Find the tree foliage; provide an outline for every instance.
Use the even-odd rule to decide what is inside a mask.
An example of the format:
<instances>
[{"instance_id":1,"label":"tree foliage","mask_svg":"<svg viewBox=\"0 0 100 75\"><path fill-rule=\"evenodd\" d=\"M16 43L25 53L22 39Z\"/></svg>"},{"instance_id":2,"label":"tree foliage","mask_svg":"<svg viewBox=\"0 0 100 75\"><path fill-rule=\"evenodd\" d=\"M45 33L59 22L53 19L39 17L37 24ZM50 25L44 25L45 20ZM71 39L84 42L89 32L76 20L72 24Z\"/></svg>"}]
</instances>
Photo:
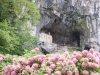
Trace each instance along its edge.
<instances>
[{"instance_id":1,"label":"tree foliage","mask_svg":"<svg viewBox=\"0 0 100 75\"><path fill-rule=\"evenodd\" d=\"M31 2L28 0L0 0L0 21L3 21L5 19L12 21L18 22L16 21L21 20L25 19L23 20L27 19L29 20L34 24L36 24L37 23L40 16L39 14L39 10L37 9L36 4Z\"/></svg>"},{"instance_id":2,"label":"tree foliage","mask_svg":"<svg viewBox=\"0 0 100 75\"><path fill-rule=\"evenodd\" d=\"M36 4L31 2L28 0L0 0L0 52L5 53L18 54L20 55L24 53L22 52L26 49L30 49L34 48L34 41L38 39L36 36L31 36L30 34L30 30L27 23L29 20L32 25L36 25L38 23L38 19L40 18L39 10L37 9Z\"/></svg>"},{"instance_id":3,"label":"tree foliage","mask_svg":"<svg viewBox=\"0 0 100 75\"><path fill-rule=\"evenodd\" d=\"M86 24L86 16L80 16L80 14L79 10L76 10L74 13L73 18L72 16L73 21L72 26L72 31L77 31L84 35L84 34L88 32L88 28Z\"/></svg>"},{"instance_id":4,"label":"tree foliage","mask_svg":"<svg viewBox=\"0 0 100 75\"><path fill-rule=\"evenodd\" d=\"M8 21L4 21L0 23L0 51L3 53L7 52L8 53L12 53L12 50L13 52L19 43L18 38L14 33L13 34L14 28L10 26L9 25L7 22Z\"/></svg>"}]
</instances>

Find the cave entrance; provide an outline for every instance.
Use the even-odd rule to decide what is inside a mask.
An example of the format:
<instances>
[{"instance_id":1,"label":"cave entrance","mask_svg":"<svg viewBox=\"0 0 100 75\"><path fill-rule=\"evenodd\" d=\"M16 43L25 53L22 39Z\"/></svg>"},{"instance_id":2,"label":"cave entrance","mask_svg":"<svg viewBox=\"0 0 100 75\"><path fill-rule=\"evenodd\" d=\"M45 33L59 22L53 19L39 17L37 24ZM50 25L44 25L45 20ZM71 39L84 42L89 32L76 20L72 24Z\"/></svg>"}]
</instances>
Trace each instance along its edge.
<instances>
[{"instance_id":1,"label":"cave entrance","mask_svg":"<svg viewBox=\"0 0 100 75\"><path fill-rule=\"evenodd\" d=\"M61 46L69 46L69 47L72 47L73 46L73 47L80 47L80 40L81 40L81 37L80 36L81 36L81 32L79 30L70 31L70 32L68 32L64 30L56 27L53 27L53 28L51 27L51 28L49 28L45 26L45 27L41 28L40 33L42 33L42 32L46 34L43 39L45 38L50 39L52 40L52 43L54 43ZM50 37L46 37L46 35L48 36L48 35L50 35ZM51 38L51 37L53 37ZM51 41L49 40L49 41ZM46 39L45 40L46 40ZM51 43L51 42L50 43Z\"/></svg>"},{"instance_id":2,"label":"cave entrance","mask_svg":"<svg viewBox=\"0 0 100 75\"><path fill-rule=\"evenodd\" d=\"M72 32L73 42L75 41L77 43L77 47L80 47L80 31L74 31Z\"/></svg>"},{"instance_id":3,"label":"cave entrance","mask_svg":"<svg viewBox=\"0 0 100 75\"><path fill-rule=\"evenodd\" d=\"M71 45L70 42L71 44L71 39L69 35L65 35L68 34L68 33L65 34L63 30L59 29L56 31L55 31L57 28L57 26L55 30L54 26L53 28L50 28L44 27L40 30L41 31L39 32L44 34L44 37L42 37L45 41L46 39L45 40L47 34L48 36L49 34L52 38L50 39L52 39L52 43L54 43L61 46L71 46ZM58 32L58 30L59 30L59 31ZM62 32L62 33L61 34L61 32ZM45 34L46 34L46 35L45 35Z\"/></svg>"}]
</instances>

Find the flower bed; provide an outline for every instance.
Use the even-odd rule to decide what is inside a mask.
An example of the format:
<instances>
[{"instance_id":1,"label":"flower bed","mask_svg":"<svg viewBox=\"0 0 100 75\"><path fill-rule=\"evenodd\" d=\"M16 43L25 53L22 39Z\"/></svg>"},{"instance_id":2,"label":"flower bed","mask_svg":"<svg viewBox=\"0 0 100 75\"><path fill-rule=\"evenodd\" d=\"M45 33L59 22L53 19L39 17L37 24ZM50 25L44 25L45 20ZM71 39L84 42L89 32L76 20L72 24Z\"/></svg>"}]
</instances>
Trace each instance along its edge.
<instances>
[{"instance_id":1,"label":"flower bed","mask_svg":"<svg viewBox=\"0 0 100 75\"><path fill-rule=\"evenodd\" d=\"M92 49L89 50L91 51L87 51L85 50L81 52L73 52L73 54L69 54L66 50L66 52L62 54L47 54L49 55L37 54L39 53L38 48L35 49L31 51L31 52L27 54L22 57L16 56L14 56L11 64L4 67L2 71L3 75L100 75L100 53L96 52Z\"/></svg>"}]
</instances>

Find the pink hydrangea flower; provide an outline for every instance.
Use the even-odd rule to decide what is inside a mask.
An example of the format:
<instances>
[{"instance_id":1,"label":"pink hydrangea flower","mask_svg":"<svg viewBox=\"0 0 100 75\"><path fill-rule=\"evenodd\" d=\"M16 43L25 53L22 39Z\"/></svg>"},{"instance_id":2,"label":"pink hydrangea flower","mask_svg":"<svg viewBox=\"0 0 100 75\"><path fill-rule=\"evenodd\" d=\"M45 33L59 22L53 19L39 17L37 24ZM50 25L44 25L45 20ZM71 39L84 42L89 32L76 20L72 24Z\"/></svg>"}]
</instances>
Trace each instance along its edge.
<instances>
[{"instance_id":1,"label":"pink hydrangea flower","mask_svg":"<svg viewBox=\"0 0 100 75\"><path fill-rule=\"evenodd\" d=\"M92 48L88 51L93 54L94 54L94 49Z\"/></svg>"},{"instance_id":2,"label":"pink hydrangea flower","mask_svg":"<svg viewBox=\"0 0 100 75\"><path fill-rule=\"evenodd\" d=\"M44 63L41 64L41 67L45 67L46 65L45 61Z\"/></svg>"},{"instance_id":3,"label":"pink hydrangea flower","mask_svg":"<svg viewBox=\"0 0 100 75\"><path fill-rule=\"evenodd\" d=\"M35 50L38 51L39 51L39 48L36 47Z\"/></svg>"},{"instance_id":4,"label":"pink hydrangea flower","mask_svg":"<svg viewBox=\"0 0 100 75\"><path fill-rule=\"evenodd\" d=\"M77 60L80 60L82 58L82 54L77 54L76 57Z\"/></svg>"},{"instance_id":5,"label":"pink hydrangea flower","mask_svg":"<svg viewBox=\"0 0 100 75\"><path fill-rule=\"evenodd\" d=\"M8 71L6 75L11 75L10 71L9 73Z\"/></svg>"},{"instance_id":6,"label":"pink hydrangea flower","mask_svg":"<svg viewBox=\"0 0 100 75\"><path fill-rule=\"evenodd\" d=\"M83 62L87 63L89 60L88 58L83 58Z\"/></svg>"},{"instance_id":7,"label":"pink hydrangea flower","mask_svg":"<svg viewBox=\"0 0 100 75\"><path fill-rule=\"evenodd\" d=\"M55 60L55 58L49 58L48 62L49 61L54 62Z\"/></svg>"},{"instance_id":8,"label":"pink hydrangea flower","mask_svg":"<svg viewBox=\"0 0 100 75\"><path fill-rule=\"evenodd\" d=\"M18 73L18 75L23 75L20 73Z\"/></svg>"},{"instance_id":9,"label":"pink hydrangea flower","mask_svg":"<svg viewBox=\"0 0 100 75\"><path fill-rule=\"evenodd\" d=\"M38 62L41 62L42 64L43 60L42 58L38 58L38 60L37 58Z\"/></svg>"},{"instance_id":10,"label":"pink hydrangea flower","mask_svg":"<svg viewBox=\"0 0 100 75\"><path fill-rule=\"evenodd\" d=\"M31 50L31 52L34 52L39 51L39 48L35 47L37 48Z\"/></svg>"},{"instance_id":11,"label":"pink hydrangea flower","mask_svg":"<svg viewBox=\"0 0 100 75\"><path fill-rule=\"evenodd\" d=\"M88 67L92 67L92 62L88 62Z\"/></svg>"},{"instance_id":12,"label":"pink hydrangea flower","mask_svg":"<svg viewBox=\"0 0 100 75\"><path fill-rule=\"evenodd\" d=\"M51 75L52 69L48 69L46 73L46 74Z\"/></svg>"},{"instance_id":13,"label":"pink hydrangea flower","mask_svg":"<svg viewBox=\"0 0 100 75\"><path fill-rule=\"evenodd\" d=\"M14 70L14 71L18 72L20 70L21 66L19 65L15 66L13 66Z\"/></svg>"},{"instance_id":14,"label":"pink hydrangea flower","mask_svg":"<svg viewBox=\"0 0 100 75\"><path fill-rule=\"evenodd\" d=\"M45 74L43 75L47 75L49 74Z\"/></svg>"},{"instance_id":15,"label":"pink hydrangea flower","mask_svg":"<svg viewBox=\"0 0 100 75\"><path fill-rule=\"evenodd\" d=\"M33 56L33 58L32 56L33 60L37 60L38 58L38 56Z\"/></svg>"},{"instance_id":16,"label":"pink hydrangea flower","mask_svg":"<svg viewBox=\"0 0 100 75\"><path fill-rule=\"evenodd\" d=\"M82 68L86 68L88 65L88 63L82 62Z\"/></svg>"},{"instance_id":17,"label":"pink hydrangea flower","mask_svg":"<svg viewBox=\"0 0 100 75\"><path fill-rule=\"evenodd\" d=\"M69 54L69 52L67 51L63 53L65 54L64 55L67 57Z\"/></svg>"},{"instance_id":18,"label":"pink hydrangea flower","mask_svg":"<svg viewBox=\"0 0 100 75\"><path fill-rule=\"evenodd\" d=\"M55 74L56 75L62 75L60 71L56 71Z\"/></svg>"},{"instance_id":19,"label":"pink hydrangea flower","mask_svg":"<svg viewBox=\"0 0 100 75\"><path fill-rule=\"evenodd\" d=\"M12 71L12 65L9 65L5 67L5 71L8 72L8 71Z\"/></svg>"},{"instance_id":20,"label":"pink hydrangea flower","mask_svg":"<svg viewBox=\"0 0 100 75\"><path fill-rule=\"evenodd\" d=\"M87 70L83 70L83 75L89 75L89 72Z\"/></svg>"},{"instance_id":21,"label":"pink hydrangea flower","mask_svg":"<svg viewBox=\"0 0 100 75\"><path fill-rule=\"evenodd\" d=\"M4 60L2 59L4 58L0 57L0 61Z\"/></svg>"},{"instance_id":22,"label":"pink hydrangea flower","mask_svg":"<svg viewBox=\"0 0 100 75\"><path fill-rule=\"evenodd\" d=\"M31 66L35 68L33 69L38 69L38 65L39 64L35 63Z\"/></svg>"},{"instance_id":23,"label":"pink hydrangea flower","mask_svg":"<svg viewBox=\"0 0 100 75\"><path fill-rule=\"evenodd\" d=\"M92 63L92 68L96 69L97 67L98 69L99 65L95 63Z\"/></svg>"},{"instance_id":24,"label":"pink hydrangea flower","mask_svg":"<svg viewBox=\"0 0 100 75\"><path fill-rule=\"evenodd\" d=\"M14 70L13 72L12 70L11 75L16 75L17 74Z\"/></svg>"},{"instance_id":25,"label":"pink hydrangea flower","mask_svg":"<svg viewBox=\"0 0 100 75\"><path fill-rule=\"evenodd\" d=\"M76 68L75 75L79 75L79 70L77 69Z\"/></svg>"},{"instance_id":26,"label":"pink hydrangea flower","mask_svg":"<svg viewBox=\"0 0 100 75\"><path fill-rule=\"evenodd\" d=\"M77 58L75 59L80 60L82 57L82 53L80 52L74 52L72 56L72 58Z\"/></svg>"},{"instance_id":27,"label":"pink hydrangea flower","mask_svg":"<svg viewBox=\"0 0 100 75\"><path fill-rule=\"evenodd\" d=\"M29 72L30 72L30 66L28 65L26 66L25 67L24 69Z\"/></svg>"},{"instance_id":28,"label":"pink hydrangea flower","mask_svg":"<svg viewBox=\"0 0 100 75\"><path fill-rule=\"evenodd\" d=\"M65 60L63 59L65 58L61 57L60 56L59 61L63 61L62 62Z\"/></svg>"},{"instance_id":29,"label":"pink hydrangea flower","mask_svg":"<svg viewBox=\"0 0 100 75\"><path fill-rule=\"evenodd\" d=\"M19 58L18 61L22 64L27 64L25 58Z\"/></svg>"},{"instance_id":30,"label":"pink hydrangea flower","mask_svg":"<svg viewBox=\"0 0 100 75\"><path fill-rule=\"evenodd\" d=\"M54 58L56 59L54 60L59 60L61 56L59 54L55 54Z\"/></svg>"},{"instance_id":31,"label":"pink hydrangea flower","mask_svg":"<svg viewBox=\"0 0 100 75\"><path fill-rule=\"evenodd\" d=\"M91 72L90 75L97 75L93 72Z\"/></svg>"},{"instance_id":32,"label":"pink hydrangea flower","mask_svg":"<svg viewBox=\"0 0 100 75\"><path fill-rule=\"evenodd\" d=\"M89 58L93 58L91 59L95 58L93 54L92 53L88 53L87 56Z\"/></svg>"},{"instance_id":33,"label":"pink hydrangea flower","mask_svg":"<svg viewBox=\"0 0 100 75\"><path fill-rule=\"evenodd\" d=\"M69 63L67 64L71 66L74 65L74 62L70 60L66 63Z\"/></svg>"},{"instance_id":34,"label":"pink hydrangea flower","mask_svg":"<svg viewBox=\"0 0 100 75\"><path fill-rule=\"evenodd\" d=\"M75 64L78 60L75 58L72 59L72 60L74 63Z\"/></svg>"},{"instance_id":35,"label":"pink hydrangea flower","mask_svg":"<svg viewBox=\"0 0 100 75\"><path fill-rule=\"evenodd\" d=\"M49 60L48 61L49 64L53 64L53 62Z\"/></svg>"},{"instance_id":36,"label":"pink hydrangea flower","mask_svg":"<svg viewBox=\"0 0 100 75\"><path fill-rule=\"evenodd\" d=\"M34 59L35 58L32 57L28 58L28 61L33 61Z\"/></svg>"},{"instance_id":37,"label":"pink hydrangea flower","mask_svg":"<svg viewBox=\"0 0 100 75\"><path fill-rule=\"evenodd\" d=\"M65 68L63 68L61 72L63 73L61 74L66 74L67 72Z\"/></svg>"},{"instance_id":38,"label":"pink hydrangea flower","mask_svg":"<svg viewBox=\"0 0 100 75\"><path fill-rule=\"evenodd\" d=\"M72 71L67 71L67 75L72 75L73 74Z\"/></svg>"},{"instance_id":39,"label":"pink hydrangea flower","mask_svg":"<svg viewBox=\"0 0 100 75\"><path fill-rule=\"evenodd\" d=\"M50 67L52 69L53 69L57 66L55 64L51 64Z\"/></svg>"},{"instance_id":40,"label":"pink hydrangea flower","mask_svg":"<svg viewBox=\"0 0 100 75\"><path fill-rule=\"evenodd\" d=\"M87 50L83 50L82 53L83 56L87 56L88 52Z\"/></svg>"},{"instance_id":41,"label":"pink hydrangea flower","mask_svg":"<svg viewBox=\"0 0 100 75\"><path fill-rule=\"evenodd\" d=\"M98 63L99 65L100 59L96 57L94 61L97 65Z\"/></svg>"}]
</instances>

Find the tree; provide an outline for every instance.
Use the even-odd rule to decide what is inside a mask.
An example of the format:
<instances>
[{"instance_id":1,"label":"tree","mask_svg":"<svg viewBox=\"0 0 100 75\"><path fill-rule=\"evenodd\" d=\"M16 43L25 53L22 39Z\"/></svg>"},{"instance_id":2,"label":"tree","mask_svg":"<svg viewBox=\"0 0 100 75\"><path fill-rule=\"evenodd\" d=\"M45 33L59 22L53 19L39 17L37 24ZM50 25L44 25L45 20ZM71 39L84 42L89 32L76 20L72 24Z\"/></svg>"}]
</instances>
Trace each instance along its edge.
<instances>
[{"instance_id":1,"label":"tree","mask_svg":"<svg viewBox=\"0 0 100 75\"><path fill-rule=\"evenodd\" d=\"M38 39L37 38L36 36L31 36L30 34L30 30L28 26L27 21L30 21L32 25L36 25L38 23L38 19L40 18L39 10L37 9L36 4L31 2L28 0L0 0L0 27L1 25L0 29L0 33L3 33L1 34L0 35L0 50L4 50L2 51L5 52L7 51L8 53L15 54L21 54L19 55L23 54L24 49L32 49L34 46L34 41Z\"/></svg>"},{"instance_id":2,"label":"tree","mask_svg":"<svg viewBox=\"0 0 100 75\"><path fill-rule=\"evenodd\" d=\"M0 0L0 22L1 22L6 19L7 20L15 22L18 22L20 20L26 20L24 19L30 20L33 24L37 24L38 20L40 17L39 11L36 6L36 4L31 2L28 0Z\"/></svg>"},{"instance_id":3,"label":"tree","mask_svg":"<svg viewBox=\"0 0 100 75\"><path fill-rule=\"evenodd\" d=\"M17 36L13 33L14 29L13 27L9 26L9 25L6 20L0 23L0 50L2 53L6 53L4 52L8 53L12 53L15 49L17 46L18 45L19 45L18 37L15 37Z\"/></svg>"}]
</instances>

